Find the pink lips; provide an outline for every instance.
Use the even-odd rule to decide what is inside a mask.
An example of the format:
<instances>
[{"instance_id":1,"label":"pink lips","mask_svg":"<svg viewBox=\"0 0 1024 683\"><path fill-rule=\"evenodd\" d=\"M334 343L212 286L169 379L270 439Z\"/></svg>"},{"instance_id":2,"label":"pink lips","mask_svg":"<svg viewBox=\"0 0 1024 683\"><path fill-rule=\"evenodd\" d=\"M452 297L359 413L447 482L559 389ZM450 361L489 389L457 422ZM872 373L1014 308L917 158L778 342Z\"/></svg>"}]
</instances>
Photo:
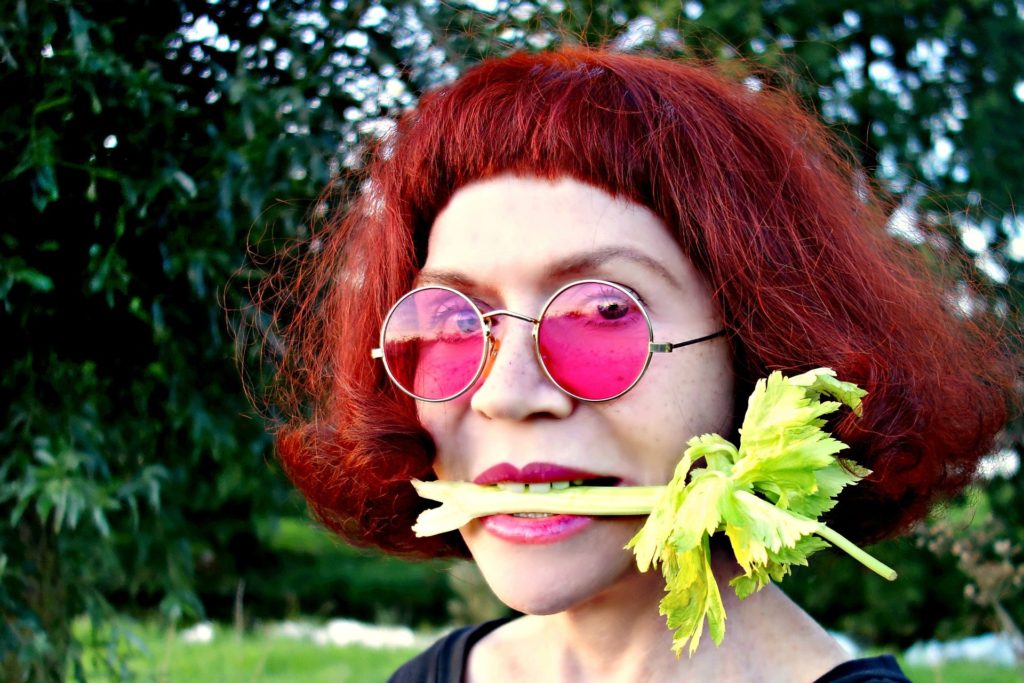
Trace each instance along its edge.
<instances>
[{"instance_id":1,"label":"pink lips","mask_svg":"<svg viewBox=\"0 0 1024 683\"><path fill-rule=\"evenodd\" d=\"M480 521L484 529L499 539L514 543L535 545L555 543L578 533L594 522L594 517L575 515L555 515L538 518L527 518L504 514L482 517Z\"/></svg>"},{"instance_id":2,"label":"pink lips","mask_svg":"<svg viewBox=\"0 0 1024 683\"><path fill-rule=\"evenodd\" d=\"M486 516L480 520L484 529L497 538L513 543L534 545L554 543L576 534L594 522L593 517L576 515L555 515L533 518L516 516L508 514ZM544 462L531 462L520 468L508 463L500 463L487 469L474 479L474 483L484 485L508 482L538 483L600 478L595 473Z\"/></svg>"},{"instance_id":3,"label":"pink lips","mask_svg":"<svg viewBox=\"0 0 1024 683\"><path fill-rule=\"evenodd\" d=\"M512 464L503 462L493 466L483 472L474 479L474 483L484 485L506 482L539 483L554 481L567 481L598 478L600 475L591 472L565 467L551 463L537 462L527 463L521 470Z\"/></svg>"}]
</instances>

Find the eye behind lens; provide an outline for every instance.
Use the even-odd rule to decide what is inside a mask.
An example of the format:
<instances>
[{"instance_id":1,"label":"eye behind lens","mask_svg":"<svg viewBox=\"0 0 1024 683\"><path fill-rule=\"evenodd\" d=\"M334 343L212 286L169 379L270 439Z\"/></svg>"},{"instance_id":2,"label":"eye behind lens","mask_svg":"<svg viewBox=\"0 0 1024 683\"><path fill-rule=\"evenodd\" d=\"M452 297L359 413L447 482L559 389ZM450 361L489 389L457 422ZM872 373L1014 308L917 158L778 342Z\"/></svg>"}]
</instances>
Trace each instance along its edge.
<instances>
[{"instance_id":1,"label":"eye behind lens","mask_svg":"<svg viewBox=\"0 0 1024 683\"><path fill-rule=\"evenodd\" d=\"M421 400L436 401L447 400L465 391L472 383L482 365L485 346L482 318L471 302L462 294L440 287L428 287L413 291L397 303L390 315L384 331L384 357L390 376L403 391Z\"/></svg>"},{"instance_id":2,"label":"eye behind lens","mask_svg":"<svg viewBox=\"0 0 1024 683\"><path fill-rule=\"evenodd\" d=\"M629 314L631 306L629 302L621 299L607 300L602 302L598 302L597 307L598 312L601 317L607 320L618 320L623 318Z\"/></svg>"}]
</instances>

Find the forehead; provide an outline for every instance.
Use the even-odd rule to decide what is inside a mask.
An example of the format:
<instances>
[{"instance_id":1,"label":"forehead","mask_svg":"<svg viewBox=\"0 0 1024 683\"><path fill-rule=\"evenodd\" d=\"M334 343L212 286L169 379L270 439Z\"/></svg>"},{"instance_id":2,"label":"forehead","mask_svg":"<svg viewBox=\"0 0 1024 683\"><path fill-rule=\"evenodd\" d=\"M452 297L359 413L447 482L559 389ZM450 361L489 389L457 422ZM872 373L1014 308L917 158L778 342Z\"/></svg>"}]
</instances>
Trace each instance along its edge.
<instances>
[{"instance_id":1,"label":"forehead","mask_svg":"<svg viewBox=\"0 0 1024 683\"><path fill-rule=\"evenodd\" d=\"M433 224L422 278L431 279L431 274L458 274L478 282L518 277L539 279L601 267L646 268L672 281L674 274L686 276L691 266L660 219L646 208L569 177L552 181L540 178L503 175L468 185L457 191Z\"/></svg>"}]
</instances>

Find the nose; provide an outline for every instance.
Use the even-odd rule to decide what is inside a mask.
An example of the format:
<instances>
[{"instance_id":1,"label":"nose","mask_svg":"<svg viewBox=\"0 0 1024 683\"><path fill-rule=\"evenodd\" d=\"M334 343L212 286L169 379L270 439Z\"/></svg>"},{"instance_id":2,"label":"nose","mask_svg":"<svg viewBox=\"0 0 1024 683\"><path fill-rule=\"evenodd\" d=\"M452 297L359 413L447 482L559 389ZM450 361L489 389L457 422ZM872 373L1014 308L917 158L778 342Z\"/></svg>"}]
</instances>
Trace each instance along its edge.
<instances>
[{"instance_id":1,"label":"nose","mask_svg":"<svg viewBox=\"0 0 1024 683\"><path fill-rule=\"evenodd\" d=\"M532 332L535 322L523 316L515 314L505 318L490 317L493 330L501 333L492 335L490 353L480 380L471 398L471 408L488 419L525 420L534 417L564 418L571 414L574 406L574 399L554 385L543 371L536 353ZM499 319L504 323L495 324Z\"/></svg>"}]
</instances>

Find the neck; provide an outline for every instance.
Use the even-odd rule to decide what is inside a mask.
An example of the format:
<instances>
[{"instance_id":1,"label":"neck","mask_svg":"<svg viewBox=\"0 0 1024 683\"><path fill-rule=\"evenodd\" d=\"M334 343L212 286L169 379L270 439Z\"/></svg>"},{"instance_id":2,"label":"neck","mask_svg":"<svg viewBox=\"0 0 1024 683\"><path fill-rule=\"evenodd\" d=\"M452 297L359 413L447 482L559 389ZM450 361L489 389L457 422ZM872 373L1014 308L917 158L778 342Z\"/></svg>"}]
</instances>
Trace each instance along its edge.
<instances>
[{"instance_id":1,"label":"neck","mask_svg":"<svg viewBox=\"0 0 1024 683\"><path fill-rule=\"evenodd\" d=\"M544 616L527 616L512 623L493 659L479 659L470 681L499 680L494 675L500 671L501 680L624 683L671 680L683 683L712 680L724 683L782 680L813 680L848 658L835 641L773 584L741 601L727 582L740 571L727 549L720 552L712 548L712 566L728 617L726 636L717 648L706 631L692 657L684 651L678 659L671 649L672 635L657 607L664 594L664 581L657 570L641 574L634 568L604 592L566 611Z\"/></svg>"},{"instance_id":2,"label":"neck","mask_svg":"<svg viewBox=\"0 0 1024 683\"><path fill-rule=\"evenodd\" d=\"M642 574L634 570L612 587L585 603L564 612L541 618L546 640L553 645L550 651L554 661L550 663L565 681L609 680L614 681L668 680L682 677L707 680L723 680L723 662L734 658L722 658L723 650L739 639L750 606L760 601L758 596L740 603L727 581L739 570L727 555L713 554L713 566L729 619L729 637L716 649L705 628L698 650L691 656L676 657L671 648L672 635L658 609L658 604L664 595L664 580L657 570Z\"/></svg>"}]
</instances>

